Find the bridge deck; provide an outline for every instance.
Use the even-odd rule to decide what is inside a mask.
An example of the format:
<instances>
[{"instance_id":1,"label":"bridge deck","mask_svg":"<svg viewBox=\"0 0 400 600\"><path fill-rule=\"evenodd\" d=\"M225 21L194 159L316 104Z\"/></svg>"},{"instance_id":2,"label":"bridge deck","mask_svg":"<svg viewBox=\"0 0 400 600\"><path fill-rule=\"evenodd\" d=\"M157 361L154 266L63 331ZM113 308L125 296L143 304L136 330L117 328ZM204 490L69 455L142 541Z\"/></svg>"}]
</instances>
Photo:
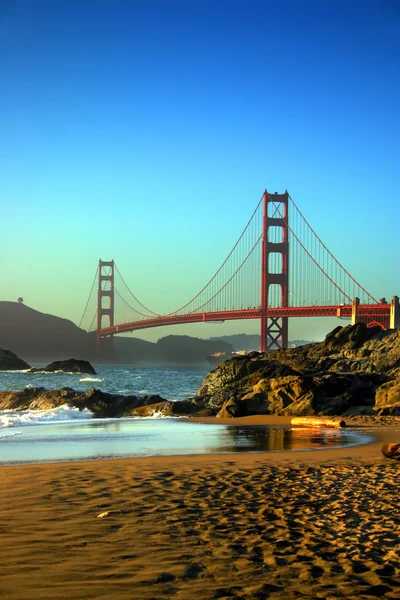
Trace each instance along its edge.
<instances>
[{"instance_id":1,"label":"bridge deck","mask_svg":"<svg viewBox=\"0 0 400 600\"><path fill-rule=\"evenodd\" d=\"M139 321L123 323L101 329L99 333L101 337L144 329L170 325L234 320L253 319L261 318L261 308L198 313L189 314L160 316ZM352 305L328 306L314 306L269 308L266 312L267 318L301 317L329 317L352 318ZM390 309L390 304L369 304L357 306L357 316L359 320L380 323L385 329L389 327Z\"/></svg>"}]
</instances>

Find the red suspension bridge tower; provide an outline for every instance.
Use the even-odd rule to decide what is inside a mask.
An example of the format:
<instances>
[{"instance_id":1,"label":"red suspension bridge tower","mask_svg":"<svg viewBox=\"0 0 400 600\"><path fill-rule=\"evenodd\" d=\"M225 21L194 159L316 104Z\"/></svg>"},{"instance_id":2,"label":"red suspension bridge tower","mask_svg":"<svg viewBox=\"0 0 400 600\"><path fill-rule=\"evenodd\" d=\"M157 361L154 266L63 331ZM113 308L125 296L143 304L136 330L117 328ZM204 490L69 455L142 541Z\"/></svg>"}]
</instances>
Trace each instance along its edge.
<instances>
[{"instance_id":1,"label":"red suspension bridge tower","mask_svg":"<svg viewBox=\"0 0 400 600\"><path fill-rule=\"evenodd\" d=\"M115 352L112 334L106 338L100 338L100 330L104 327L103 320L104 316L108 321L105 326L114 327L114 260L108 261L102 261L100 258L98 266L98 291L97 314L97 323L96 338L98 349L101 344L101 355L105 358L114 358Z\"/></svg>"},{"instance_id":2,"label":"red suspension bridge tower","mask_svg":"<svg viewBox=\"0 0 400 600\"><path fill-rule=\"evenodd\" d=\"M267 318L267 310L270 306L269 302L271 286L278 286L280 290L280 304L282 308L287 308L289 295L288 290L289 251L288 234L289 230L288 221L288 204L289 196L287 191L283 194L276 194L271 195L265 190L263 196L262 246L261 301L261 334L260 347L263 352L278 348L286 348L288 344L288 317ZM274 263L281 264L280 273L273 268ZM272 260L274 254L280 255L281 261Z\"/></svg>"}]
</instances>

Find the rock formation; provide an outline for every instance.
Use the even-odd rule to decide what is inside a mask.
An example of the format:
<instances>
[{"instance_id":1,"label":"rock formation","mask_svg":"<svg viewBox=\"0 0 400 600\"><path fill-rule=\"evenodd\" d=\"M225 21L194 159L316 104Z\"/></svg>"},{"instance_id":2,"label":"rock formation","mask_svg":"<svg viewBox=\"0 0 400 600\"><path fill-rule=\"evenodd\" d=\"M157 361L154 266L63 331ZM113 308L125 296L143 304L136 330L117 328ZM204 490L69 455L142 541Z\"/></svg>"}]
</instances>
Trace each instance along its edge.
<instances>
[{"instance_id":1,"label":"rock formation","mask_svg":"<svg viewBox=\"0 0 400 600\"><path fill-rule=\"evenodd\" d=\"M67 404L74 406L81 410L86 408L93 412L95 417L107 417L130 416L132 410L139 407L147 404L154 405L155 403L166 402L160 396L148 396L140 398L133 396L127 396L105 393L98 389L92 389L85 392L80 392L68 387L65 387L59 390L47 390L44 388L26 388L20 391L0 391L0 410L10 409L15 410L49 410Z\"/></svg>"},{"instance_id":2,"label":"rock formation","mask_svg":"<svg viewBox=\"0 0 400 600\"><path fill-rule=\"evenodd\" d=\"M220 408L218 415L223 418L253 414L303 415L380 414L400 414L400 330L382 332L379 327L367 328L362 322L353 326L339 327L328 334L323 342L267 353L253 352L246 356L232 359L223 363L207 375L197 394L209 404Z\"/></svg>"},{"instance_id":3,"label":"rock formation","mask_svg":"<svg viewBox=\"0 0 400 600\"><path fill-rule=\"evenodd\" d=\"M57 372L61 371L67 373L94 374L96 374L96 371L88 361L71 358L66 360L56 361L51 363L45 367L41 368L31 368L29 372Z\"/></svg>"},{"instance_id":4,"label":"rock formation","mask_svg":"<svg viewBox=\"0 0 400 600\"><path fill-rule=\"evenodd\" d=\"M169 401L157 395L152 395L141 397L105 393L98 389L91 389L85 392L77 391L69 387L65 387L58 390L48 390L41 387L37 388L26 388L20 391L0 391L0 411L8 409L15 410L49 410L67 404L75 407L80 410L87 409L93 412L95 417L100 418L112 417L152 416L156 413L163 416L215 416L217 409L213 407L209 407L205 398L195 398L174 402Z\"/></svg>"},{"instance_id":5,"label":"rock formation","mask_svg":"<svg viewBox=\"0 0 400 600\"><path fill-rule=\"evenodd\" d=\"M0 371L9 370L23 370L30 369L30 365L29 365L23 360L19 358L12 352L8 350L0 349Z\"/></svg>"}]
</instances>

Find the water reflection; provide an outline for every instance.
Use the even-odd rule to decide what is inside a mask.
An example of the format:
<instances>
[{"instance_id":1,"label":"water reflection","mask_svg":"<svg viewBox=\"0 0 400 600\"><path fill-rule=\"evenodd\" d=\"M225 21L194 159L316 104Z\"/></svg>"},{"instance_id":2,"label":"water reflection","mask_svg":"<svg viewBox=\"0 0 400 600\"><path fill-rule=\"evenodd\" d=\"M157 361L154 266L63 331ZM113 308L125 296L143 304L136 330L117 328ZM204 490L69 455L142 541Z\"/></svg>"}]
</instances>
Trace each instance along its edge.
<instances>
[{"instance_id":1,"label":"water reflection","mask_svg":"<svg viewBox=\"0 0 400 600\"><path fill-rule=\"evenodd\" d=\"M57 461L105 458L152 456L244 452L267 452L285 450L311 450L322 448L355 445L370 441L367 436L351 430L293 428L274 426L244 426L195 423L173 419L96 419L18 427L17 435L0 438L0 463Z\"/></svg>"},{"instance_id":2,"label":"water reflection","mask_svg":"<svg viewBox=\"0 0 400 600\"><path fill-rule=\"evenodd\" d=\"M247 427L239 426L226 426L226 430L221 436L221 443L218 450L220 452L244 452L248 451L257 452L269 452L273 451L315 449L330 447L335 447L363 442L363 438L360 439L359 434L339 429L319 429L272 427L258 426Z\"/></svg>"}]
</instances>

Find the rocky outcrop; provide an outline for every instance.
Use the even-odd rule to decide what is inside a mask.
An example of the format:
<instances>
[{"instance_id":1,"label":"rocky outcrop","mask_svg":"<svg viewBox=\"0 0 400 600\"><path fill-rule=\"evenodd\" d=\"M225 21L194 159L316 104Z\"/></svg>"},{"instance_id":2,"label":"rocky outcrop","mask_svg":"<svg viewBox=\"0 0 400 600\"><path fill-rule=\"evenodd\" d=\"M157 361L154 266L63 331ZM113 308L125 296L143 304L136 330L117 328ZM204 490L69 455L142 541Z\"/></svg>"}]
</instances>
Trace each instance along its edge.
<instances>
[{"instance_id":1,"label":"rocky outcrop","mask_svg":"<svg viewBox=\"0 0 400 600\"><path fill-rule=\"evenodd\" d=\"M56 361L51 363L45 367L41 368L31 368L29 372L63 372L68 373L91 374L96 374L96 371L88 361L71 358L69 359L60 361Z\"/></svg>"},{"instance_id":2,"label":"rocky outcrop","mask_svg":"<svg viewBox=\"0 0 400 600\"><path fill-rule=\"evenodd\" d=\"M302 415L307 416L315 415L390 414L400 414L400 330L382 332L379 327L367 328L362 322L353 326L339 327L328 334L323 342L290 349L274 351L267 354L253 352L248 355L227 361L208 374L198 392L210 406L218 407L218 416L226 418L254 414Z\"/></svg>"},{"instance_id":3,"label":"rocky outcrop","mask_svg":"<svg viewBox=\"0 0 400 600\"><path fill-rule=\"evenodd\" d=\"M387 415L400 416L400 371L394 380L388 381L379 387L376 392L375 409L378 415Z\"/></svg>"},{"instance_id":4,"label":"rocky outcrop","mask_svg":"<svg viewBox=\"0 0 400 600\"><path fill-rule=\"evenodd\" d=\"M80 392L68 387L65 387L59 390L47 390L44 388L26 388L21 391L0 391L0 410L10 409L15 410L49 410L67 404L76 407L81 410L86 408L93 412L95 417L114 417L127 416L133 413L133 410L141 406L153 405L162 402L167 402L159 396L146 396L141 398L134 396L127 396L105 393L98 389L92 389L85 392Z\"/></svg>"},{"instance_id":5,"label":"rocky outcrop","mask_svg":"<svg viewBox=\"0 0 400 600\"><path fill-rule=\"evenodd\" d=\"M30 369L30 365L29 365L23 360L19 358L12 352L8 350L0 349L0 371L9 370L23 370Z\"/></svg>"},{"instance_id":6,"label":"rocky outcrop","mask_svg":"<svg viewBox=\"0 0 400 600\"><path fill-rule=\"evenodd\" d=\"M20 391L0 391L0 410L49 410L67 404L75 407L80 410L89 409L97 418L112 417L126 417L135 416L148 417L156 415L163 416L216 416L218 408L212 406L207 398L191 398L181 401L171 402L157 395L152 395L141 397L105 393L98 389L93 389L83 392L77 391L69 387L65 387L58 390L48 390L41 387L36 388L26 388Z\"/></svg>"}]
</instances>

